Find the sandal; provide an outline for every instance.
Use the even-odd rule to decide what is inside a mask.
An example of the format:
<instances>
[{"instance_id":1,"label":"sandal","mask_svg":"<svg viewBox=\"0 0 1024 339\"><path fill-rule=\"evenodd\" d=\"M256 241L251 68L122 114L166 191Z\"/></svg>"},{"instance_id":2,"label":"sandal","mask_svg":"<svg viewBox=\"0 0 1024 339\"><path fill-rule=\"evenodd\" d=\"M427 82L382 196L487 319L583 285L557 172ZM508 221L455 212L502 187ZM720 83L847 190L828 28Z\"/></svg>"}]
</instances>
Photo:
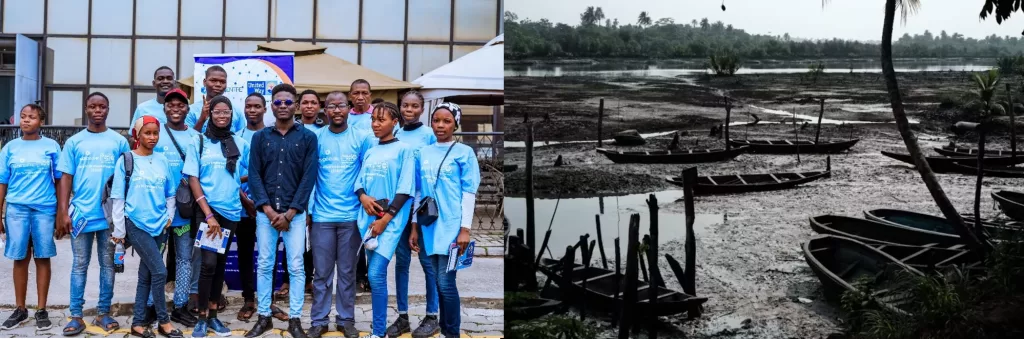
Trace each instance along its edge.
<instances>
[{"instance_id":1,"label":"sandal","mask_svg":"<svg viewBox=\"0 0 1024 339\"><path fill-rule=\"evenodd\" d=\"M240 309L237 315L237 319L241 321L248 321L256 311L255 302L245 302L244 306Z\"/></svg>"},{"instance_id":2,"label":"sandal","mask_svg":"<svg viewBox=\"0 0 1024 339\"><path fill-rule=\"evenodd\" d=\"M288 321L290 320L290 316L285 312L275 305L271 305L271 312L272 312L271 316L280 321Z\"/></svg>"},{"instance_id":3,"label":"sandal","mask_svg":"<svg viewBox=\"0 0 1024 339\"><path fill-rule=\"evenodd\" d=\"M280 288L274 293L274 296L278 298L288 298L289 294L289 284L282 284Z\"/></svg>"},{"instance_id":4,"label":"sandal","mask_svg":"<svg viewBox=\"0 0 1024 339\"><path fill-rule=\"evenodd\" d=\"M223 312L226 308L228 303L225 296L221 295L219 300L218 303L217 311L219 312Z\"/></svg>"},{"instance_id":5,"label":"sandal","mask_svg":"<svg viewBox=\"0 0 1024 339\"><path fill-rule=\"evenodd\" d=\"M105 330L107 333L112 332L121 328L118 322L107 314L103 314L92 322L93 325L98 326Z\"/></svg>"},{"instance_id":6,"label":"sandal","mask_svg":"<svg viewBox=\"0 0 1024 339\"><path fill-rule=\"evenodd\" d=\"M63 336L76 336L82 333L85 329L86 325L81 318L72 318L72 320L67 323L63 330Z\"/></svg>"}]
</instances>

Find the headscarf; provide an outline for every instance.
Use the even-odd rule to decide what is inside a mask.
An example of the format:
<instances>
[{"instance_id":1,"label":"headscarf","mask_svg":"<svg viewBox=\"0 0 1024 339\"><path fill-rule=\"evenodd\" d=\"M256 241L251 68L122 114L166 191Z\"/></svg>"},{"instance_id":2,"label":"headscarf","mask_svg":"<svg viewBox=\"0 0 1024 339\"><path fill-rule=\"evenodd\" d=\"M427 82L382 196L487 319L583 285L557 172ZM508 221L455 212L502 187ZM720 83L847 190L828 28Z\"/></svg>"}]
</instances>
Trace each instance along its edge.
<instances>
[{"instance_id":1,"label":"headscarf","mask_svg":"<svg viewBox=\"0 0 1024 339\"><path fill-rule=\"evenodd\" d=\"M207 124L208 125L203 135L214 141L215 144L220 143L223 156L227 159L226 168L231 174L235 173L236 166L237 162L240 157L240 152L234 140L232 131L230 131L231 121L234 117L233 110L230 99L222 95L210 99L211 117ZM228 125L222 128L213 123L212 116L212 111L214 107L221 103L225 103L232 112Z\"/></svg>"},{"instance_id":2,"label":"headscarf","mask_svg":"<svg viewBox=\"0 0 1024 339\"><path fill-rule=\"evenodd\" d=\"M141 141L139 137L140 130L147 124L155 124L159 127L160 123L158 119L152 116L146 115L136 120L132 128L132 136L135 140L135 145L132 147L133 149L138 147Z\"/></svg>"},{"instance_id":3,"label":"headscarf","mask_svg":"<svg viewBox=\"0 0 1024 339\"><path fill-rule=\"evenodd\" d=\"M431 122L435 113L440 109L446 109L450 111L453 115L455 122L455 127L458 128L460 123L462 113L460 105L450 102L443 102L434 108L430 116Z\"/></svg>"}]
</instances>

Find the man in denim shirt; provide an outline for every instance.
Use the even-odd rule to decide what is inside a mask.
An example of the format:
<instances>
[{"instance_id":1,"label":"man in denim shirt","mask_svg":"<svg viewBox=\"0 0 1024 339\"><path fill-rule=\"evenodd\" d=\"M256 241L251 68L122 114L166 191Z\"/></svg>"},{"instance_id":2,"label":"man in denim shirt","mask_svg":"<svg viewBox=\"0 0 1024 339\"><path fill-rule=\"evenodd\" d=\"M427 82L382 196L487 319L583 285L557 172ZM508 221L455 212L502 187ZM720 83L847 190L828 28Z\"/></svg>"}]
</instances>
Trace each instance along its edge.
<instances>
[{"instance_id":1,"label":"man in denim shirt","mask_svg":"<svg viewBox=\"0 0 1024 339\"><path fill-rule=\"evenodd\" d=\"M271 303L272 273L276 254L275 247L280 237L285 245L290 282L291 286L303 286L305 278L302 255L306 245L306 213L310 195L316 180L318 164L317 153L317 140L315 134L294 121L294 112L298 104L296 90L291 84L279 84L272 89L272 109L277 120L274 127L262 130L253 134L250 155L248 184L257 209L257 244L258 252L257 277L258 321L245 336L250 338L260 336L273 327L271 323ZM289 291L289 335L297 338L306 336L301 326L301 315L304 299L304 289L294 288Z\"/></svg>"}]
</instances>

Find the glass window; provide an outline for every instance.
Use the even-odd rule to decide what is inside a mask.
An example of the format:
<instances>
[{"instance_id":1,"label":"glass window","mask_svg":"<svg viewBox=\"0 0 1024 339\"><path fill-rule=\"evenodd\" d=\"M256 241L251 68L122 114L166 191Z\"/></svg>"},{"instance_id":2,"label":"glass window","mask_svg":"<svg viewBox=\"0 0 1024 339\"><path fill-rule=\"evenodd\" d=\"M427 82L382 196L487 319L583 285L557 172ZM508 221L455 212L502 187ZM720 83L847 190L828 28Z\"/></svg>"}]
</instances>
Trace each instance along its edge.
<instances>
[{"instance_id":1,"label":"glass window","mask_svg":"<svg viewBox=\"0 0 1024 339\"><path fill-rule=\"evenodd\" d=\"M354 43L322 43L318 42L318 45L327 47L326 53L342 59L352 63L358 63L358 44Z\"/></svg>"},{"instance_id":2,"label":"glass window","mask_svg":"<svg viewBox=\"0 0 1024 339\"><path fill-rule=\"evenodd\" d=\"M312 39L313 15L313 0L291 0L285 1L279 0L275 0L273 20L272 21L272 37L278 38Z\"/></svg>"},{"instance_id":3,"label":"glass window","mask_svg":"<svg viewBox=\"0 0 1024 339\"><path fill-rule=\"evenodd\" d=\"M412 41L449 41L450 37L451 4L451 0L444 0L440 1L409 1L408 39Z\"/></svg>"},{"instance_id":4,"label":"glass window","mask_svg":"<svg viewBox=\"0 0 1024 339\"><path fill-rule=\"evenodd\" d=\"M130 36L132 32L132 28L133 0L105 0L103 1L92 1L92 34L97 35L123 35Z\"/></svg>"},{"instance_id":5,"label":"glass window","mask_svg":"<svg viewBox=\"0 0 1024 339\"><path fill-rule=\"evenodd\" d=\"M78 126L83 125L81 120L83 113L83 92L80 90L51 90L49 94L49 102L46 109L50 112L50 124L61 126Z\"/></svg>"},{"instance_id":6,"label":"glass window","mask_svg":"<svg viewBox=\"0 0 1024 339\"><path fill-rule=\"evenodd\" d=\"M405 29L404 17L405 5L405 0L375 0L371 1L363 1L363 40L395 40L400 41L404 39Z\"/></svg>"},{"instance_id":7,"label":"glass window","mask_svg":"<svg viewBox=\"0 0 1024 339\"><path fill-rule=\"evenodd\" d=\"M47 38L46 43L47 48L53 50L53 76L52 74L53 83L60 84L82 84L86 83L87 59L84 57L87 53L88 44L86 38Z\"/></svg>"},{"instance_id":8,"label":"glass window","mask_svg":"<svg viewBox=\"0 0 1024 339\"><path fill-rule=\"evenodd\" d=\"M144 102L156 98L156 92L151 90L135 90L135 102L132 111L134 114L135 107Z\"/></svg>"},{"instance_id":9,"label":"glass window","mask_svg":"<svg viewBox=\"0 0 1024 339\"><path fill-rule=\"evenodd\" d=\"M317 20L317 39L358 39L358 33L359 23L358 19L359 9L359 0L320 0L316 2Z\"/></svg>"},{"instance_id":10,"label":"glass window","mask_svg":"<svg viewBox=\"0 0 1024 339\"><path fill-rule=\"evenodd\" d=\"M449 50L449 46L445 45L408 45L408 64L406 78L407 81L415 80L424 74L448 63Z\"/></svg>"},{"instance_id":11,"label":"glass window","mask_svg":"<svg viewBox=\"0 0 1024 339\"><path fill-rule=\"evenodd\" d=\"M50 0L48 3L48 33L53 34L86 34L88 31L88 0Z\"/></svg>"},{"instance_id":12,"label":"glass window","mask_svg":"<svg viewBox=\"0 0 1024 339\"><path fill-rule=\"evenodd\" d=\"M176 66L175 63L177 54L176 49L176 40L159 40L139 39L136 41L135 58L135 84L138 85L148 86L152 84L153 76L156 69L162 66L167 66L174 70ZM181 78L176 71L175 73L176 78Z\"/></svg>"},{"instance_id":13,"label":"glass window","mask_svg":"<svg viewBox=\"0 0 1024 339\"><path fill-rule=\"evenodd\" d=\"M263 41L234 41L228 40L225 44L224 53L250 53L256 50L259 44L264 43Z\"/></svg>"},{"instance_id":14,"label":"glass window","mask_svg":"<svg viewBox=\"0 0 1024 339\"><path fill-rule=\"evenodd\" d=\"M362 51L362 66L383 74L395 79L402 79L403 65L403 45L399 44L363 44Z\"/></svg>"},{"instance_id":15,"label":"glass window","mask_svg":"<svg viewBox=\"0 0 1024 339\"><path fill-rule=\"evenodd\" d=\"M178 79L185 78L194 73L194 54L202 54L221 53L221 41L205 41L183 40L182 39L180 47L180 64L178 69L180 74Z\"/></svg>"},{"instance_id":16,"label":"glass window","mask_svg":"<svg viewBox=\"0 0 1024 339\"><path fill-rule=\"evenodd\" d=\"M455 45L453 51L453 61L458 59L483 47L482 45Z\"/></svg>"},{"instance_id":17,"label":"glass window","mask_svg":"<svg viewBox=\"0 0 1024 339\"><path fill-rule=\"evenodd\" d=\"M260 37L264 38L267 36L268 0L227 0L227 9L237 9L241 8L245 10L228 10L226 18L226 37Z\"/></svg>"},{"instance_id":18,"label":"glass window","mask_svg":"<svg viewBox=\"0 0 1024 339\"><path fill-rule=\"evenodd\" d=\"M44 11L44 1L34 0L7 0L3 2L4 7L3 20L3 29L4 33L39 34L43 33Z\"/></svg>"},{"instance_id":19,"label":"glass window","mask_svg":"<svg viewBox=\"0 0 1024 339\"><path fill-rule=\"evenodd\" d=\"M92 39L90 63L90 83L95 84L120 85L129 85L130 54L131 40L127 39Z\"/></svg>"},{"instance_id":20,"label":"glass window","mask_svg":"<svg viewBox=\"0 0 1024 339\"><path fill-rule=\"evenodd\" d=\"M105 94L109 100L109 112L106 123L110 127L119 127L126 128L131 126L131 115L134 110L131 106L131 89L94 88L90 88L89 93L96 92L101 92ZM81 101L79 101L80 105L79 112L83 111Z\"/></svg>"},{"instance_id":21,"label":"glass window","mask_svg":"<svg viewBox=\"0 0 1024 339\"><path fill-rule=\"evenodd\" d=\"M222 34L223 1L197 0L181 0L181 13L187 13L187 15L183 15L181 19L181 35L187 36L220 37Z\"/></svg>"},{"instance_id":22,"label":"glass window","mask_svg":"<svg viewBox=\"0 0 1024 339\"><path fill-rule=\"evenodd\" d=\"M157 36L173 36L177 35L178 14L178 1L174 0L136 0L137 7L136 14L136 34L140 35Z\"/></svg>"},{"instance_id":23,"label":"glass window","mask_svg":"<svg viewBox=\"0 0 1024 339\"><path fill-rule=\"evenodd\" d=\"M457 0L455 3L455 26L454 39L457 41L488 41L496 36L496 32L498 16L497 11L497 0Z\"/></svg>"}]
</instances>

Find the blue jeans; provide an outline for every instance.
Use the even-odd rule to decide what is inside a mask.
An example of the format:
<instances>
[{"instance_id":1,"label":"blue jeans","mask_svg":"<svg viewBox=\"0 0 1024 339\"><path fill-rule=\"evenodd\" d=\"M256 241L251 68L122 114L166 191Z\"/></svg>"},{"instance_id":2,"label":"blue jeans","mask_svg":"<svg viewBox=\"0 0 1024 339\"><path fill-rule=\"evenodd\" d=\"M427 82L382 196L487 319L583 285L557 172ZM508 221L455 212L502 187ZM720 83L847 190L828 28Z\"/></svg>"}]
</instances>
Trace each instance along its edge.
<instances>
[{"instance_id":1,"label":"blue jeans","mask_svg":"<svg viewBox=\"0 0 1024 339\"><path fill-rule=\"evenodd\" d=\"M167 273L160 250L160 245L167 242L167 232L163 232L154 238L147 232L138 228L133 222L127 219L125 227L127 236L140 260L140 265L138 271L138 280L133 311L133 326L145 326L146 304L147 300L153 300L158 322L164 324L170 321L166 308L165 296L163 287L166 282Z\"/></svg>"},{"instance_id":2,"label":"blue jeans","mask_svg":"<svg viewBox=\"0 0 1024 339\"><path fill-rule=\"evenodd\" d=\"M5 257L12 260L21 260L27 258L29 243L33 247L33 258L50 258L56 256L57 252L55 243L53 238L55 225L55 215L41 212L24 205L8 203L5 220L6 243L4 253Z\"/></svg>"},{"instance_id":3,"label":"blue jeans","mask_svg":"<svg viewBox=\"0 0 1024 339\"><path fill-rule=\"evenodd\" d=\"M432 262L432 267L436 270L437 286L440 297L439 298L440 313L438 321L441 332L445 337L460 337L461 313L460 299L456 281L456 270L446 273L449 256L445 255L429 255Z\"/></svg>"},{"instance_id":4,"label":"blue jeans","mask_svg":"<svg viewBox=\"0 0 1024 339\"><path fill-rule=\"evenodd\" d=\"M397 295L397 309L399 314L408 314L408 295L409 277L411 258L411 248L408 241L412 225L410 224L405 230L398 244L395 254L395 271ZM435 270L431 267L431 261L426 253L419 253L418 258L424 272L426 295L426 315L436 315L438 312L438 297L437 295ZM418 240L420 249L425 251L425 248L422 235Z\"/></svg>"},{"instance_id":5,"label":"blue jeans","mask_svg":"<svg viewBox=\"0 0 1024 339\"><path fill-rule=\"evenodd\" d=\"M174 227L170 228L166 233L166 238L168 242L168 246L174 246L175 264L175 288L173 298L173 303L175 308L179 308L186 305L190 291L192 274L191 270L192 260L192 250L194 242L194 238L190 236L189 231L187 231L180 236L177 235L175 231L186 226ZM153 299L151 296L147 302L147 306L154 306Z\"/></svg>"},{"instance_id":6,"label":"blue jeans","mask_svg":"<svg viewBox=\"0 0 1024 339\"><path fill-rule=\"evenodd\" d=\"M356 276L355 270L356 262L355 255L362 241L355 221L334 223L326 222L322 223L318 222L313 223L311 236L312 244L312 250L317 253L313 260L315 276L313 282L313 303L310 314L313 326L328 325L331 308L332 293L331 289L334 282L335 270L337 270L338 281L336 287L335 308L337 312L336 323L341 324L354 322L354 306L356 294L355 284Z\"/></svg>"},{"instance_id":7,"label":"blue jeans","mask_svg":"<svg viewBox=\"0 0 1024 339\"><path fill-rule=\"evenodd\" d=\"M71 317L83 318L84 296L88 270L91 259L91 254L94 240L96 245L95 249L100 269L99 277L100 291L97 309L99 314L109 314L110 310L114 282L113 259L114 246L110 241L110 229L79 234L77 238L72 239L73 260L71 278L71 288L70 311Z\"/></svg>"},{"instance_id":8,"label":"blue jeans","mask_svg":"<svg viewBox=\"0 0 1024 339\"><path fill-rule=\"evenodd\" d=\"M389 263L389 259L378 254L373 251L365 251L368 255L368 278L370 283L371 289L372 319L372 333L380 337L384 337L387 325L387 306L388 302L387 279L387 267Z\"/></svg>"},{"instance_id":9,"label":"blue jeans","mask_svg":"<svg viewBox=\"0 0 1024 339\"><path fill-rule=\"evenodd\" d=\"M306 221L304 213L296 214L290 223L288 231L280 232L273 228L266 214L258 212L256 217L258 258L257 263L257 294L258 306L257 311L259 315L270 316L273 270L277 252L276 245L279 238L284 240L287 263L291 286L298 287L289 289L289 316L296 319L300 318L304 301L304 287L305 276L303 258L306 242Z\"/></svg>"}]
</instances>

